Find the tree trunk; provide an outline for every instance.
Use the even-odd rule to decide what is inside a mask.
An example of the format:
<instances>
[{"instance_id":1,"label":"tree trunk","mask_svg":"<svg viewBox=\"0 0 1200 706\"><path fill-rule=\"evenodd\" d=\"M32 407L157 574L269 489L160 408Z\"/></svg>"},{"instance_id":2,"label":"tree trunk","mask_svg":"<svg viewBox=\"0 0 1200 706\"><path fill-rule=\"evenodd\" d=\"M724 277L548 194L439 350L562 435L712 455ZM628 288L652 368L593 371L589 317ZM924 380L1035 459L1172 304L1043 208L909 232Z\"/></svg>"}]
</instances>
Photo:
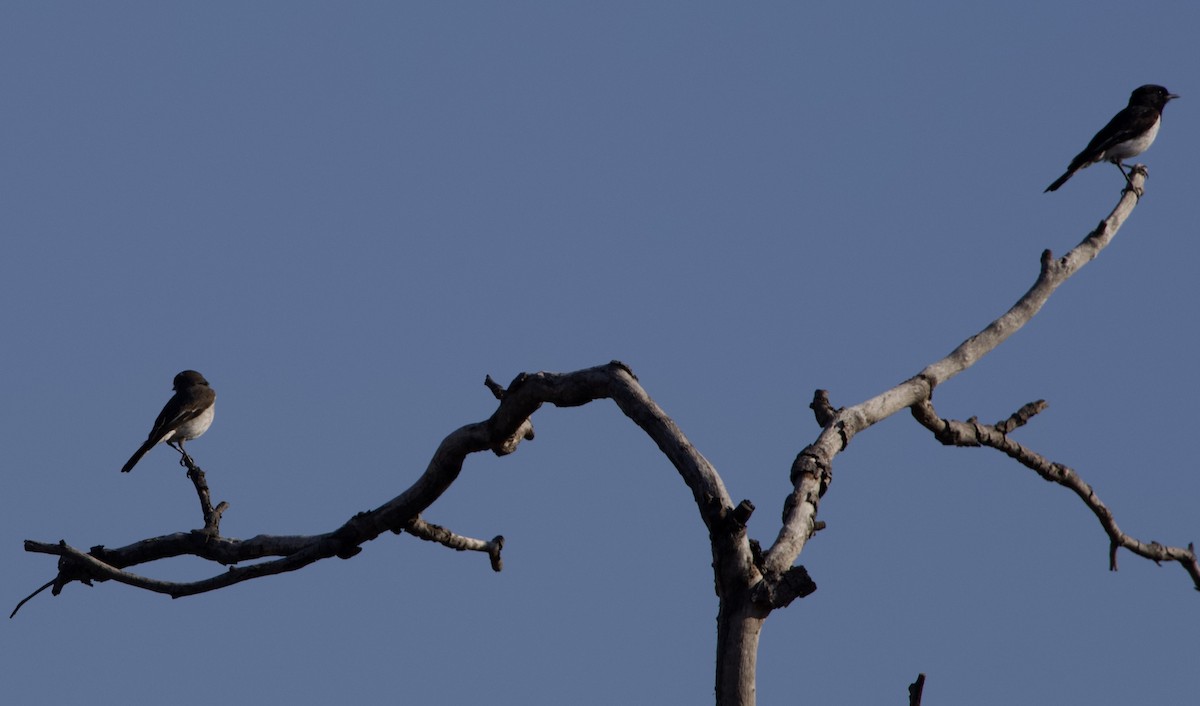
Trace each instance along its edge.
<instances>
[{"instance_id":1,"label":"tree trunk","mask_svg":"<svg viewBox=\"0 0 1200 706\"><path fill-rule=\"evenodd\" d=\"M750 600L749 591L743 590L732 596L722 597L718 618L716 686L716 706L754 706L756 699L756 664L760 632L764 621L769 611L757 606Z\"/></svg>"}]
</instances>

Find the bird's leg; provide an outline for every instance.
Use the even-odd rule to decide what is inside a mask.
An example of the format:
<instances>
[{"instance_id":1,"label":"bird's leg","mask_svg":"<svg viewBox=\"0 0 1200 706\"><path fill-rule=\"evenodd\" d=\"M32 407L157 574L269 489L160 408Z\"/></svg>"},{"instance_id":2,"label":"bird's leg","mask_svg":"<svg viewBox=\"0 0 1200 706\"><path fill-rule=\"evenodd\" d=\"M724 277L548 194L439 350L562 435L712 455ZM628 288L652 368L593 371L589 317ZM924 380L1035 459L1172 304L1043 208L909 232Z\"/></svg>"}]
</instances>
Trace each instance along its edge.
<instances>
[{"instance_id":1,"label":"bird's leg","mask_svg":"<svg viewBox=\"0 0 1200 706\"><path fill-rule=\"evenodd\" d=\"M1128 173L1126 171L1126 165L1122 164L1120 161L1114 160L1113 163L1121 172L1126 182L1129 189L1136 192L1137 191L1132 183ZM1131 165L1129 168L1132 169Z\"/></svg>"},{"instance_id":2,"label":"bird's leg","mask_svg":"<svg viewBox=\"0 0 1200 706\"><path fill-rule=\"evenodd\" d=\"M190 455L184 450L182 441L176 443L172 441L168 441L167 443L174 448L181 454L180 465L190 469L194 465L194 461Z\"/></svg>"}]
</instances>

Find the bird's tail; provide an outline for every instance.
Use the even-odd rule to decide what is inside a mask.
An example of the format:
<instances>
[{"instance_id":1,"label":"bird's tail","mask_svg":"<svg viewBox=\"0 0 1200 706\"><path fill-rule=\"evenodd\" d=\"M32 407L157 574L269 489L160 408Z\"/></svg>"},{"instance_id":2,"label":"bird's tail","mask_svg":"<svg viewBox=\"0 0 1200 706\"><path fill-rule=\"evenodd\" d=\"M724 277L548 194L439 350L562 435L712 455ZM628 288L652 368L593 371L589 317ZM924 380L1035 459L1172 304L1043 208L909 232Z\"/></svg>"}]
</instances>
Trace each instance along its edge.
<instances>
[{"instance_id":1,"label":"bird's tail","mask_svg":"<svg viewBox=\"0 0 1200 706\"><path fill-rule=\"evenodd\" d=\"M1077 170L1075 169L1070 169L1062 175L1045 189L1043 193L1056 191L1060 187L1068 180L1070 179Z\"/></svg>"},{"instance_id":2,"label":"bird's tail","mask_svg":"<svg viewBox=\"0 0 1200 706\"><path fill-rule=\"evenodd\" d=\"M140 460L158 441L152 438L146 441L130 458L122 468L121 472L125 473L130 471Z\"/></svg>"}]
</instances>

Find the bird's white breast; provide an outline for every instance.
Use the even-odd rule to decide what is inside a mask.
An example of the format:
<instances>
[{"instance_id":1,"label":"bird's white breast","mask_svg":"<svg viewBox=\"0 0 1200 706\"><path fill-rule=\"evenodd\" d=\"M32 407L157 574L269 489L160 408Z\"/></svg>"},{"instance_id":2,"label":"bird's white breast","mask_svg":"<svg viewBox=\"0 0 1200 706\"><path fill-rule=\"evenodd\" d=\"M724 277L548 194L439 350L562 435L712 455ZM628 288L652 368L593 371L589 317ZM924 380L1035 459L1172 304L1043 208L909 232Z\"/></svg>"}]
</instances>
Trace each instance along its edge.
<instances>
[{"instance_id":1,"label":"bird's white breast","mask_svg":"<svg viewBox=\"0 0 1200 706\"><path fill-rule=\"evenodd\" d=\"M214 418L215 405L211 405L199 415L181 425L175 430L173 434L168 435L164 440L170 440L183 441L195 439L205 433L211 425Z\"/></svg>"},{"instance_id":2,"label":"bird's white breast","mask_svg":"<svg viewBox=\"0 0 1200 706\"><path fill-rule=\"evenodd\" d=\"M1149 148L1156 138L1161 122L1160 118L1154 125L1141 136L1116 145L1109 149L1103 158L1110 161L1121 161L1139 155Z\"/></svg>"}]
</instances>

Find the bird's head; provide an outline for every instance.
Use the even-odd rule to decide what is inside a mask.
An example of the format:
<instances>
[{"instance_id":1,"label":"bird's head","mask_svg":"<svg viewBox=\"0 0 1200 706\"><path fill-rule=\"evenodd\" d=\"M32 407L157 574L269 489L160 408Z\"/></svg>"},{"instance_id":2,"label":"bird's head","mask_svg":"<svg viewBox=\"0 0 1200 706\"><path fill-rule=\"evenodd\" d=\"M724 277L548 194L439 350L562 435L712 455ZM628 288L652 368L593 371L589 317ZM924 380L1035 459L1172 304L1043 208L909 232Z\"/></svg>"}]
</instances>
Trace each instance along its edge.
<instances>
[{"instance_id":1,"label":"bird's head","mask_svg":"<svg viewBox=\"0 0 1200 706\"><path fill-rule=\"evenodd\" d=\"M197 385L209 385L208 381L204 378L202 374L193 370L185 370L176 375L173 381L173 389L177 391Z\"/></svg>"},{"instance_id":2,"label":"bird's head","mask_svg":"<svg viewBox=\"0 0 1200 706\"><path fill-rule=\"evenodd\" d=\"M1178 95L1170 93L1167 89L1162 86L1151 84L1147 84L1135 89L1131 95L1129 105L1140 105L1152 107L1161 110L1170 100L1179 98Z\"/></svg>"}]
</instances>

